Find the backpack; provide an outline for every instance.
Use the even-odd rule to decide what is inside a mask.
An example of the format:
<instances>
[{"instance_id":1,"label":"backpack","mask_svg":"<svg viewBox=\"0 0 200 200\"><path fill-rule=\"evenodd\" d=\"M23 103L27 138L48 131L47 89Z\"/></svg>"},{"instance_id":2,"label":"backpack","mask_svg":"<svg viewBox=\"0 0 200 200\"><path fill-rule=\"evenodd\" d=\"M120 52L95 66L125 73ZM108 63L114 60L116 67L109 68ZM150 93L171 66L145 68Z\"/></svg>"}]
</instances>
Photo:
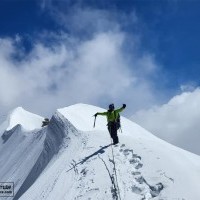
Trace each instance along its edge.
<instances>
[{"instance_id":1,"label":"backpack","mask_svg":"<svg viewBox=\"0 0 200 200\"><path fill-rule=\"evenodd\" d=\"M119 113L117 114L114 110L115 121L117 130L121 127L120 118L120 114Z\"/></svg>"}]
</instances>

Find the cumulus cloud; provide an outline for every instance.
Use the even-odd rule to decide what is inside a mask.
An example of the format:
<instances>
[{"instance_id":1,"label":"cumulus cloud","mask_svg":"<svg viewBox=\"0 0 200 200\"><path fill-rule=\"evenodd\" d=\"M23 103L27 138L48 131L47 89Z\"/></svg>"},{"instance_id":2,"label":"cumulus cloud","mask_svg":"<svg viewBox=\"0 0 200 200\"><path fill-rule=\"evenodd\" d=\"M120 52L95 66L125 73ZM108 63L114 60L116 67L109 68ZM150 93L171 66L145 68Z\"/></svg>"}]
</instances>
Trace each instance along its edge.
<instances>
[{"instance_id":1,"label":"cumulus cloud","mask_svg":"<svg viewBox=\"0 0 200 200\"><path fill-rule=\"evenodd\" d=\"M200 155L200 150L199 146L200 134L199 135L200 127L200 114L199 110L200 104L200 88L196 88L195 90L181 93L181 94L173 97L168 103L161 106L154 107L150 109L146 110L142 110L136 113L132 118L133 120L137 122L141 125L149 130L156 135L165 140L180 147Z\"/></svg>"},{"instance_id":2,"label":"cumulus cloud","mask_svg":"<svg viewBox=\"0 0 200 200\"><path fill-rule=\"evenodd\" d=\"M41 43L36 43L31 52L23 58L19 60L14 58L13 55L20 53L20 49L15 47L15 41L11 39L1 39L0 48L1 55L0 64L0 93L1 97L0 102L3 106L9 107L14 106L20 103L41 111L47 112L50 106L55 107L77 102L99 103L103 100L118 100L124 96L131 102L132 95L132 91L135 93L140 91L143 99L146 96L151 96L151 92L148 87L148 82L139 83L139 78L130 67L126 61L121 49L124 39L124 33L110 33L100 33L90 40L74 45L77 47L71 49L64 43L47 47Z\"/></svg>"},{"instance_id":3,"label":"cumulus cloud","mask_svg":"<svg viewBox=\"0 0 200 200\"><path fill-rule=\"evenodd\" d=\"M13 38L0 38L0 105L3 111L7 111L19 105L24 107L29 110L43 115L52 113L57 108L80 102L99 105L105 108L111 101L120 105L125 102L129 105L129 114L142 107L146 107L158 101L154 97L155 91L151 77L157 73L158 66L153 55L147 52L138 54L139 44L137 35L130 38L127 33L120 28L123 24L105 11L95 10L85 8L81 10L79 6L75 12L71 12L66 15L62 14L62 18L67 20L72 19L70 27L76 33L84 32L86 26L91 33L89 37L83 37L79 34L70 34L65 28L56 32L44 32L39 35L38 39L33 39L31 51L26 52L23 46L24 37L18 34ZM130 52L126 50L127 45L134 45L130 48ZM48 5L46 0L43 9ZM132 12L131 16L136 17ZM57 15L58 19L61 15ZM90 28L91 23L93 28Z\"/></svg>"}]
</instances>

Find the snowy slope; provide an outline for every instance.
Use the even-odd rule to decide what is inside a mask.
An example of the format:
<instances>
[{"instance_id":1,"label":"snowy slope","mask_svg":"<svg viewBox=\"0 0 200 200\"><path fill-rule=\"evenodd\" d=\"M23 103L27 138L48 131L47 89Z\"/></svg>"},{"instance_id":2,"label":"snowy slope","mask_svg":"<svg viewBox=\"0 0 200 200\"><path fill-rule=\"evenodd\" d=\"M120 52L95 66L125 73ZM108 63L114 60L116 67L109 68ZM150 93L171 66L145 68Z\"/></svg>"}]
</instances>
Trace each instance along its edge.
<instances>
[{"instance_id":1,"label":"snowy slope","mask_svg":"<svg viewBox=\"0 0 200 200\"><path fill-rule=\"evenodd\" d=\"M0 178L1 182L14 182L15 188L14 186L15 194L16 194L21 187L22 187L24 182L27 178L31 172L32 169L37 162L38 159L43 149L43 146L45 137L45 133L42 131L33 131L28 133L24 132L21 126L19 125L18 125L12 130L13 132L6 142L4 142L0 147L0 169L1 167L0 174ZM5 197L2 199L6 199Z\"/></svg>"},{"instance_id":2,"label":"snowy slope","mask_svg":"<svg viewBox=\"0 0 200 200\"><path fill-rule=\"evenodd\" d=\"M16 132L18 132L19 126L19 124L22 130L19 131L23 131L27 133L28 133L34 130L34 129L38 129L41 128L42 122L44 118L40 116L29 112L25 110L21 107L18 107L11 111L6 118L4 115L4 119L2 123L1 121L0 128L0 147L14 132L16 128Z\"/></svg>"},{"instance_id":3,"label":"snowy slope","mask_svg":"<svg viewBox=\"0 0 200 200\"><path fill-rule=\"evenodd\" d=\"M26 111L22 108L18 107L11 112L7 117L4 117L4 121L0 127L0 159L0 178L1 182L15 182L15 194L21 188L25 180L26 180L35 164L42 151L45 137L45 129L41 129L41 126L43 118L39 116ZM1 198L6 199L5 196Z\"/></svg>"},{"instance_id":4,"label":"snowy slope","mask_svg":"<svg viewBox=\"0 0 200 200\"><path fill-rule=\"evenodd\" d=\"M41 164L38 176L33 185L23 194L22 191L20 200L40 200L44 199L51 200L76 200L80 199L85 200L98 200L120 199L127 200L146 200L150 199L165 200L196 200L200 199L200 191L198 190L200 177L200 158L197 156L167 143L157 138L141 127L125 118L121 118L123 133L119 133L120 145L112 147L110 145L110 139L106 127L106 121L104 117L98 116L95 129L93 129L93 119L92 115L98 111L103 111L103 109L93 106L81 104L77 104L63 109L59 109L53 117L49 125L46 129L46 136L41 156L43 161L45 158L45 164L39 159ZM112 152L115 154L113 159ZM9 172L10 180L12 178Z\"/></svg>"}]
</instances>

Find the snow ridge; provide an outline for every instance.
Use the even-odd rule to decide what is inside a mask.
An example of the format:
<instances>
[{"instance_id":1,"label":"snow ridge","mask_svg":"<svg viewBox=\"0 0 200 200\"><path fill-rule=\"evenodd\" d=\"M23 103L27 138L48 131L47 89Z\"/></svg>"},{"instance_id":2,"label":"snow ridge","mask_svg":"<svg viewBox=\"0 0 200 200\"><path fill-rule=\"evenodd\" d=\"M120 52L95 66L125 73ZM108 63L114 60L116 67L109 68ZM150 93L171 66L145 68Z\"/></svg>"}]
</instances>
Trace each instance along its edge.
<instances>
[{"instance_id":1,"label":"snow ridge","mask_svg":"<svg viewBox=\"0 0 200 200\"><path fill-rule=\"evenodd\" d=\"M200 199L200 193L194 186L198 185L200 177L200 157L195 155L167 143L157 138L136 124L122 117L123 133L119 133L120 144L113 146L110 143L110 137L106 127L106 121L103 117L97 119L97 127L93 129L93 120L92 115L102 109L97 107L83 104L79 104L58 110L52 117L48 126L30 131L25 131L20 124L7 131L7 137L0 147L0 152L2 156L0 158L0 179L3 181L14 181L16 194L14 198L7 198L10 200L91 200L128 200L132 199L137 200L159 200L186 199L195 200Z\"/></svg>"},{"instance_id":2,"label":"snow ridge","mask_svg":"<svg viewBox=\"0 0 200 200\"><path fill-rule=\"evenodd\" d=\"M43 128L42 133L46 135L46 137L44 141L44 144L43 149L38 159L29 174L17 193L16 194L13 200L17 200L35 181L45 168L53 157L53 156L57 154L60 149L60 145L63 143L63 139L64 137L68 137L69 132L73 132L73 133L77 132L76 128L66 119L65 119L58 113L56 113L51 119L48 127Z\"/></svg>"},{"instance_id":3,"label":"snow ridge","mask_svg":"<svg viewBox=\"0 0 200 200\"><path fill-rule=\"evenodd\" d=\"M40 128L43 120L43 117L40 116L29 112L25 110L21 107L17 107L10 113L6 121L7 125L6 131L10 130L18 124L20 124L25 130L29 130L29 131L33 130L37 128Z\"/></svg>"}]
</instances>

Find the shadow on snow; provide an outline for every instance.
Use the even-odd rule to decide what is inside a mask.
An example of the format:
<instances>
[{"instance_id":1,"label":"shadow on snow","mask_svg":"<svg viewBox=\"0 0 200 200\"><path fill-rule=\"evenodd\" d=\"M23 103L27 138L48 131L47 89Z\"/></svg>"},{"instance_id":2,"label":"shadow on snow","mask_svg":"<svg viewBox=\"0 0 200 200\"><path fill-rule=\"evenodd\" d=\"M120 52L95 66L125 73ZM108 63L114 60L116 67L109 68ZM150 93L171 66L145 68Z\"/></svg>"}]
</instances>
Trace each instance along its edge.
<instances>
[{"instance_id":1,"label":"shadow on snow","mask_svg":"<svg viewBox=\"0 0 200 200\"><path fill-rule=\"evenodd\" d=\"M100 154L101 154L105 153L104 149L105 149L112 145L113 144L110 144L102 147L98 150L92 154L86 157L81 161L77 163L73 160L74 163L70 163L74 166L72 167L68 170L65 172L68 172L75 168L77 166L81 164L81 165L85 163L85 162L91 158Z\"/></svg>"}]
</instances>

